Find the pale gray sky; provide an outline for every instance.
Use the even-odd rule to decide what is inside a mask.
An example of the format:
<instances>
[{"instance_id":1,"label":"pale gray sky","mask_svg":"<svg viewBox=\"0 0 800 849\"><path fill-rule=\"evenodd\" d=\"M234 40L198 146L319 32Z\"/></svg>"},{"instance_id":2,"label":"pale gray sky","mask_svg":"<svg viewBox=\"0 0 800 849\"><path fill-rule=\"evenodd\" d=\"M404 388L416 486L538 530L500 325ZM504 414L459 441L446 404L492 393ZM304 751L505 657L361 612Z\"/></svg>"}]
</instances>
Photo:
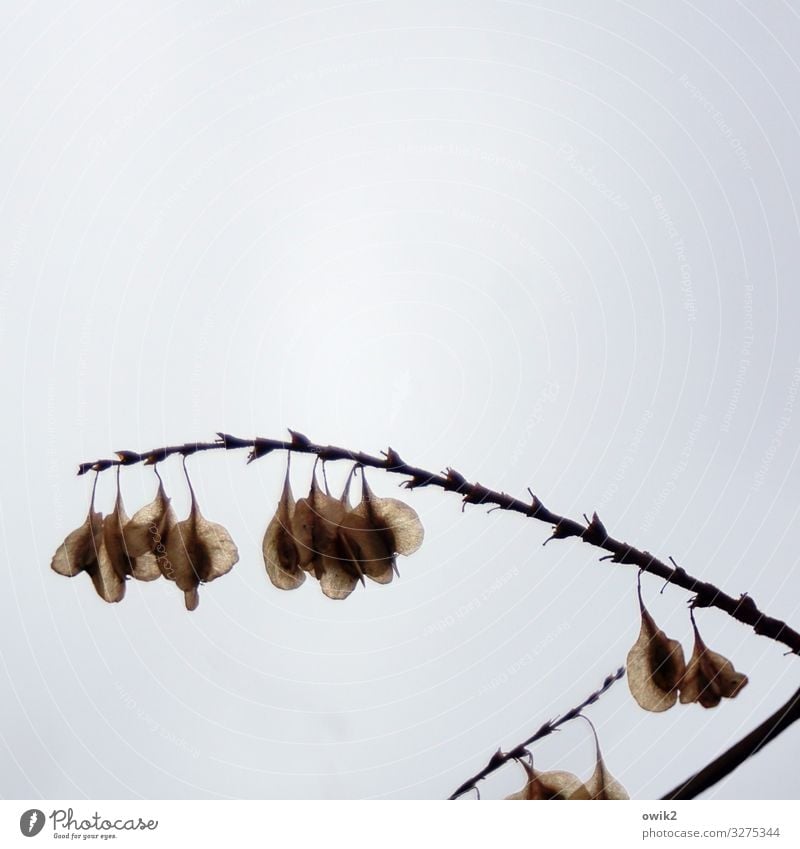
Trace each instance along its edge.
<instances>
[{"instance_id":1,"label":"pale gray sky","mask_svg":"<svg viewBox=\"0 0 800 849\"><path fill-rule=\"evenodd\" d=\"M0 794L7 797L444 797L489 758L583 698L623 661L639 628L633 569L597 562L597 552L572 540L541 547L549 528L514 515L460 508L457 498L425 490L406 495L426 526L426 541L390 587L371 584L342 603L325 599L314 582L285 594L268 584L260 552L261 537L279 497L285 460L275 455L247 468L243 454L198 456L189 463L204 515L229 527L241 554L233 572L205 588L193 615L170 583L130 584L122 605L104 605L84 575L68 581L48 569L56 545L85 518L91 481L73 476L78 461L227 432L280 437L289 426L317 439L377 453L391 443L408 461L437 470L449 465L489 486L522 496L530 485L550 508L575 516L597 509L611 532L737 594L747 590L766 611L800 626L796 543L799 483L798 193L799 13L786 3L401 2L77 2L67 4L7 2L0 37L0 282L4 461L2 527L6 581L0 600L2 739ZM621 683L591 710L609 767L635 798L657 798L787 700L798 684L796 660L717 611L701 611L697 620L707 643L751 677L740 697L708 712L694 704L654 716L638 709ZM710 793L717 798L797 798L798 727ZM537 765L590 774L594 750L584 723L576 722L536 747ZM645 577L645 597L658 623L692 650L685 593ZM153 472L134 468L122 477L129 513L153 497ZM518 789L523 773L511 767L484 785L487 798ZM163 469L179 515L188 505L176 459ZM374 472L369 479L378 494L397 495L396 480ZM308 486L309 461L294 464L295 493ZM110 510L114 479L102 478L97 503Z\"/></svg>"}]
</instances>

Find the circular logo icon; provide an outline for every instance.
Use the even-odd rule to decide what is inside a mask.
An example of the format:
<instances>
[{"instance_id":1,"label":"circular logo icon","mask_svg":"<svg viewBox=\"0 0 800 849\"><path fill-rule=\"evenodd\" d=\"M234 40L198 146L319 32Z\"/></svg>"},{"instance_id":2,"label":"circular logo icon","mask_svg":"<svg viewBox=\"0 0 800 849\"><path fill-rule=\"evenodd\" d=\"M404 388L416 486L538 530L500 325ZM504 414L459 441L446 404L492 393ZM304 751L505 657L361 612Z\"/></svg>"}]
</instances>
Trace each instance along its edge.
<instances>
[{"instance_id":1,"label":"circular logo icon","mask_svg":"<svg viewBox=\"0 0 800 849\"><path fill-rule=\"evenodd\" d=\"M28 837L32 837L38 835L44 827L45 821L45 815L40 809L29 809L22 814L20 818L20 830L22 834Z\"/></svg>"}]
</instances>

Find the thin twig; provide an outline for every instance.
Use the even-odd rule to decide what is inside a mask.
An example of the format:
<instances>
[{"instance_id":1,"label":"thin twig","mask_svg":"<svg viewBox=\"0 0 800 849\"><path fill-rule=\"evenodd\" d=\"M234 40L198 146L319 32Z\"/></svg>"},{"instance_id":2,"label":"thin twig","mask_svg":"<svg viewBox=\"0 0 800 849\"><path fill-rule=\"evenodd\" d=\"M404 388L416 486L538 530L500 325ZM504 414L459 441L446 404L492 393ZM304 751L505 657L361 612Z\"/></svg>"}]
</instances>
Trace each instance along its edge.
<instances>
[{"instance_id":1,"label":"thin twig","mask_svg":"<svg viewBox=\"0 0 800 849\"><path fill-rule=\"evenodd\" d=\"M693 799L729 774L769 743L800 718L800 689L798 689L786 703L741 740L663 797L662 800L672 800Z\"/></svg>"},{"instance_id":2,"label":"thin twig","mask_svg":"<svg viewBox=\"0 0 800 849\"><path fill-rule=\"evenodd\" d=\"M668 565L647 551L610 537L596 512L588 523L581 523L548 510L532 491L530 503L467 481L463 475L450 467L441 475L405 463L391 447L380 457L335 446L314 444L303 434L291 431L292 441L258 438L250 440L220 433L217 441L210 443L190 443L155 449L147 452L119 451L116 459L84 463L79 466L78 474L138 463L155 464L174 454L187 455L206 450L250 448L248 463L275 451L313 454L325 461L346 460L362 465L409 477L403 484L410 489L434 486L462 495L463 504L492 504L504 510L518 513L552 525L554 530L548 540L574 537L611 553L600 560L634 565L694 594L692 607L714 607L723 611L738 621L752 627L756 633L784 644L795 654L800 654L800 634L782 621L763 613L747 592L735 599L712 584L695 578L680 567Z\"/></svg>"},{"instance_id":3,"label":"thin twig","mask_svg":"<svg viewBox=\"0 0 800 849\"><path fill-rule=\"evenodd\" d=\"M499 749L490 759L485 767L461 784L448 800L453 800L473 789L477 790L477 783L512 760L518 760L528 755L528 747L539 740L553 733L561 725L579 716L586 707L594 703L617 681L625 675L625 667L620 667L616 672L606 678L600 688L594 692L578 705L559 718L545 723L532 735L524 741L507 752L503 752Z\"/></svg>"}]
</instances>

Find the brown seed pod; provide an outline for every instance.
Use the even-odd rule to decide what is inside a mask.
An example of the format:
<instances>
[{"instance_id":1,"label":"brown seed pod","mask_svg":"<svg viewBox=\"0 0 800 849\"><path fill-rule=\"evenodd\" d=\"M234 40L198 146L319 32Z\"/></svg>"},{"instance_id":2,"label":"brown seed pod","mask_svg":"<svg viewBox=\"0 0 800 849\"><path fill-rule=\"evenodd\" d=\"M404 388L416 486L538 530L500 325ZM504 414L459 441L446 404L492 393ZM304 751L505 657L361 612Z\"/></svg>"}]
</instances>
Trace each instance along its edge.
<instances>
[{"instance_id":1,"label":"brown seed pod","mask_svg":"<svg viewBox=\"0 0 800 849\"><path fill-rule=\"evenodd\" d=\"M229 572L239 559L238 550L229 533L223 526L207 520L201 513L189 478L184 459L184 469L190 490L191 504L189 516L175 525L168 535L166 556L178 587L184 591L186 608L190 611L196 609L199 603L198 586L211 581Z\"/></svg>"},{"instance_id":2,"label":"brown seed pod","mask_svg":"<svg viewBox=\"0 0 800 849\"><path fill-rule=\"evenodd\" d=\"M680 643L667 637L656 625L643 603L640 580L637 587L641 618L641 627L638 639L628 654L626 668L629 688L637 703L644 709L655 712L665 711L675 705L678 697L678 687L685 670L685 661L682 647Z\"/></svg>"},{"instance_id":3,"label":"brown seed pod","mask_svg":"<svg viewBox=\"0 0 800 849\"><path fill-rule=\"evenodd\" d=\"M288 461L283 490L277 509L266 530L262 545L262 552L267 573L273 585L280 589L291 590L300 586L305 581L305 573L300 566L300 553L292 531L295 512L295 503L290 483Z\"/></svg>"},{"instance_id":4,"label":"brown seed pod","mask_svg":"<svg viewBox=\"0 0 800 849\"><path fill-rule=\"evenodd\" d=\"M129 519L125 511L120 488L120 467L117 466L116 497L114 510L103 520L103 540L106 551L113 567L123 580L132 577L138 580L149 581L159 578L161 575L155 554L151 551L146 551L137 557L133 556L130 551L125 534L125 529L128 524Z\"/></svg>"},{"instance_id":5,"label":"brown seed pod","mask_svg":"<svg viewBox=\"0 0 800 849\"><path fill-rule=\"evenodd\" d=\"M735 698L748 682L747 676L736 671L732 663L725 657L708 649L700 636L692 612L691 617L695 638L693 653L680 683L680 703L698 703L705 708L716 707L723 698Z\"/></svg>"},{"instance_id":6,"label":"brown seed pod","mask_svg":"<svg viewBox=\"0 0 800 849\"><path fill-rule=\"evenodd\" d=\"M362 498L356 508L348 512L342 522L342 534L353 554L360 563L364 574L379 583L389 583L397 570L395 558L397 554L410 555L421 546L425 532L416 511L402 501L392 498L378 498L371 492L362 468Z\"/></svg>"},{"instance_id":7,"label":"brown seed pod","mask_svg":"<svg viewBox=\"0 0 800 849\"><path fill-rule=\"evenodd\" d=\"M583 716L590 725L594 737L596 754L596 764L594 772L585 785L591 799L596 800L626 800L630 798L624 787L609 773L602 756L596 731L593 724L587 717Z\"/></svg>"},{"instance_id":8,"label":"brown seed pod","mask_svg":"<svg viewBox=\"0 0 800 849\"><path fill-rule=\"evenodd\" d=\"M86 572L90 577L97 593L105 602L113 603L121 601L125 592L125 579L116 570L109 557L103 541L103 517L101 513L94 510L94 504L97 479L96 475L93 487L88 515L84 523L67 536L52 558L51 567L56 573L69 577L73 577L81 572Z\"/></svg>"},{"instance_id":9,"label":"brown seed pod","mask_svg":"<svg viewBox=\"0 0 800 849\"><path fill-rule=\"evenodd\" d=\"M506 797L507 800L587 800L591 798L586 786L572 773L561 771L540 772L524 761L520 761L526 773L526 783L521 790Z\"/></svg>"},{"instance_id":10,"label":"brown seed pod","mask_svg":"<svg viewBox=\"0 0 800 849\"><path fill-rule=\"evenodd\" d=\"M350 595L359 581L363 581L363 575L358 562L340 538L339 531L341 523L348 511L341 499L336 499L320 489L314 472L308 497L299 500L296 505L292 521L293 534L298 548L300 567L313 573L319 581L323 593L330 598L340 600Z\"/></svg>"},{"instance_id":11,"label":"brown seed pod","mask_svg":"<svg viewBox=\"0 0 800 849\"><path fill-rule=\"evenodd\" d=\"M153 556L160 573L168 580L175 581L175 574L167 556L167 544L170 534L178 522L157 470L155 470L159 483L157 492L153 501L136 512L132 518L124 525L123 533L128 555L133 558L145 557L148 553Z\"/></svg>"}]
</instances>

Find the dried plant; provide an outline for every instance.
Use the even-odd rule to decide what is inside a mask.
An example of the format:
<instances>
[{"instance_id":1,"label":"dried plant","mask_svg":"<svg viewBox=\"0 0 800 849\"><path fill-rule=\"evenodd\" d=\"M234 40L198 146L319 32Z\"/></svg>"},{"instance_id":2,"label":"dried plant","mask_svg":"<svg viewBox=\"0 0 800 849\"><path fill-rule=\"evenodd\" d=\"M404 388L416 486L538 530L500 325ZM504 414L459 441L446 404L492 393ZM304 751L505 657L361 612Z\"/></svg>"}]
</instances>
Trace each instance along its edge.
<instances>
[{"instance_id":1,"label":"dried plant","mask_svg":"<svg viewBox=\"0 0 800 849\"><path fill-rule=\"evenodd\" d=\"M656 625L652 617L644 606L641 593L641 583L638 579L637 589L641 618L641 629L637 641L630 651L627 658L627 678L630 691L639 705L646 710L656 712L664 711L675 705L678 697L678 687L685 672L685 662L682 646L678 641L668 638Z\"/></svg>"},{"instance_id":2,"label":"dried plant","mask_svg":"<svg viewBox=\"0 0 800 849\"><path fill-rule=\"evenodd\" d=\"M305 572L300 565L300 554L293 530L295 506L289 475L289 462L287 468L283 489L275 515L269 523L263 540L262 551L267 573L273 585L282 590L292 590L302 585L305 580Z\"/></svg>"},{"instance_id":3,"label":"dried plant","mask_svg":"<svg viewBox=\"0 0 800 849\"><path fill-rule=\"evenodd\" d=\"M628 793L622 786L609 772L602 757L595 727L585 714L576 714L586 720L591 729L595 745L596 760L594 771L588 780L584 782L571 772L563 771L540 772L523 759L519 760L526 773L526 783L521 790L505 798L511 800L629 800Z\"/></svg>"},{"instance_id":4,"label":"dried plant","mask_svg":"<svg viewBox=\"0 0 800 849\"><path fill-rule=\"evenodd\" d=\"M465 505L489 505L552 525L550 540L575 538L610 553L599 559L638 567L639 636L627 657L629 688L636 702L647 711L662 712L679 703L698 703L707 709L739 694L748 678L735 670L730 660L707 648L697 630L693 610L713 607L800 655L800 632L761 611L747 592L735 597L648 552L611 537L596 513L580 522L550 511L529 489L530 503L469 481L452 467L440 474L407 464L391 447L379 457L334 446L316 444L298 432L290 431L291 440L244 439L221 433L215 442L167 446L145 452L119 451L115 459L81 463L78 473L96 472L86 521L66 538L51 561L55 572L71 577L85 570L103 600L118 601L123 597L126 579L151 580L160 574L179 585L189 610L197 608L199 585L226 574L239 559L237 548L225 528L202 517L187 473L192 505L188 518L178 523L160 478L155 500L127 520L118 481L114 511L105 519L93 509L98 474L105 470L140 463L155 465L176 454L186 457L202 451L249 448L248 463L277 451L315 455L322 464L345 459L355 464L340 498L321 488L313 472L308 495L295 503L287 470L276 510L267 527L261 547L268 578L279 590L297 589L311 573L327 597L342 600L367 578L379 584L389 584L397 573L396 556L417 552L425 535L415 510L397 499L375 497L363 475L365 466L404 476L407 490L431 486L459 494ZM484 768L461 785L450 798L461 796L511 759L524 763L527 784L509 799L622 799L628 795L606 769L596 737L596 766L587 783L566 772L539 772L525 762L529 745L575 717L625 674L622 668L585 701L508 752L497 751ZM800 718L800 690L791 701L733 747L673 791L667 798L690 798L719 780ZM687 666L680 643L660 630L642 601L640 574L649 573L692 593L691 618L695 638L693 654ZM354 508L348 498L355 469L361 469L362 498Z\"/></svg>"},{"instance_id":5,"label":"dried plant","mask_svg":"<svg viewBox=\"0 0 800 849\"><path fill-rule=\"evenodd\" d=\"M94 505L97 480L96 475L92 490L91 500L87 517L83 524L68 535L56 552L51 562L51 568L59 574L72 578L82 572L86 572L90 577L97 593L103 600L110 603L118 602L123 598L125 590L124 578L118 573L108 555L103 538L103 515L94 510Z\"/></svg>"},{"instance_id":6,"label":"dried plant","mask_svg":"<svg viewBox=\"0 0 800 849\"><path fill-rule=\"evenodd\" d=\"M190 512L188 518L174 525L169 534L166 545L166 558L176 584L184 593L185 605L188 611L194 611L199 603L198 587L202 583L210 582L230 571L239 559L238 550L229 533L223 526L207 520L200 511L184 460L184 468L191 498Z\"/></svg>"},{"instance_id":7,"label":"dried plant","mask_svg":"<svg viewBox=\"0 0 800 849\"><path fill-rule=\"evenodd\" d=\"M129 556L136 558L154 558L160 574L169 580L175 581L174 571L168 561L166 544L172 531L178 522L164 489L163 482L156 469L158 488L154 501L137 511L124 527L123 534Z\"/></svg>"},{"instance_id":8,"label":"dried plant","mask_svg":"<svg viewBox=\"0 0 800 849\"><path fill-rule=\"evenodd\" d=\"M708 649L699 634L693 612L691 618L695 639L693 653L680 683L680 702L684 704L697 702L705 708L716 707L723 698L735 698L748 682L747 676L736 671L730 661L721 655Z\"/></svg>"},{"instance_id":9,"label":"dried plant","mask_svg":"<svg viewBox=\"0 0 800 849\"><path fill-rule=\"evenodd\" d=\"M526 773L526 783L521 790L506 797L507 800L589 800L591 797L587 788L574 774L562 771L539 772L525 761L520 761Z\"/></svg>"},{"instance_id":10,"label":"dried plant","mask_svg":"<svg viewBox=\"0 0 800 849\"><path fill-rule=\"evenodd\" d=\"M583 716L590 726L595 743L596 761L595 770L585 785L591 799L596 800L626 800L630 797L625 789L608 771L601 753L598 737L593 723L587 717Z\"/></svg>"},{"instance_id":11,"label":"dried plant","mask_svg":"<svg viewBox=\"0 0 800 849\"><path fill-rule=\"evenodd\" d=\"M103 540L107 554L116 572L124 579L131 577L137 580L146 581L157 579L161 575L156 556L152 551L144 550L139 555L134 555L128 545L127 529L129 524L129 519L125 511L121 493L118 467L117 472L115 509L103 520Z\"/></svg>"}]
</instances>

